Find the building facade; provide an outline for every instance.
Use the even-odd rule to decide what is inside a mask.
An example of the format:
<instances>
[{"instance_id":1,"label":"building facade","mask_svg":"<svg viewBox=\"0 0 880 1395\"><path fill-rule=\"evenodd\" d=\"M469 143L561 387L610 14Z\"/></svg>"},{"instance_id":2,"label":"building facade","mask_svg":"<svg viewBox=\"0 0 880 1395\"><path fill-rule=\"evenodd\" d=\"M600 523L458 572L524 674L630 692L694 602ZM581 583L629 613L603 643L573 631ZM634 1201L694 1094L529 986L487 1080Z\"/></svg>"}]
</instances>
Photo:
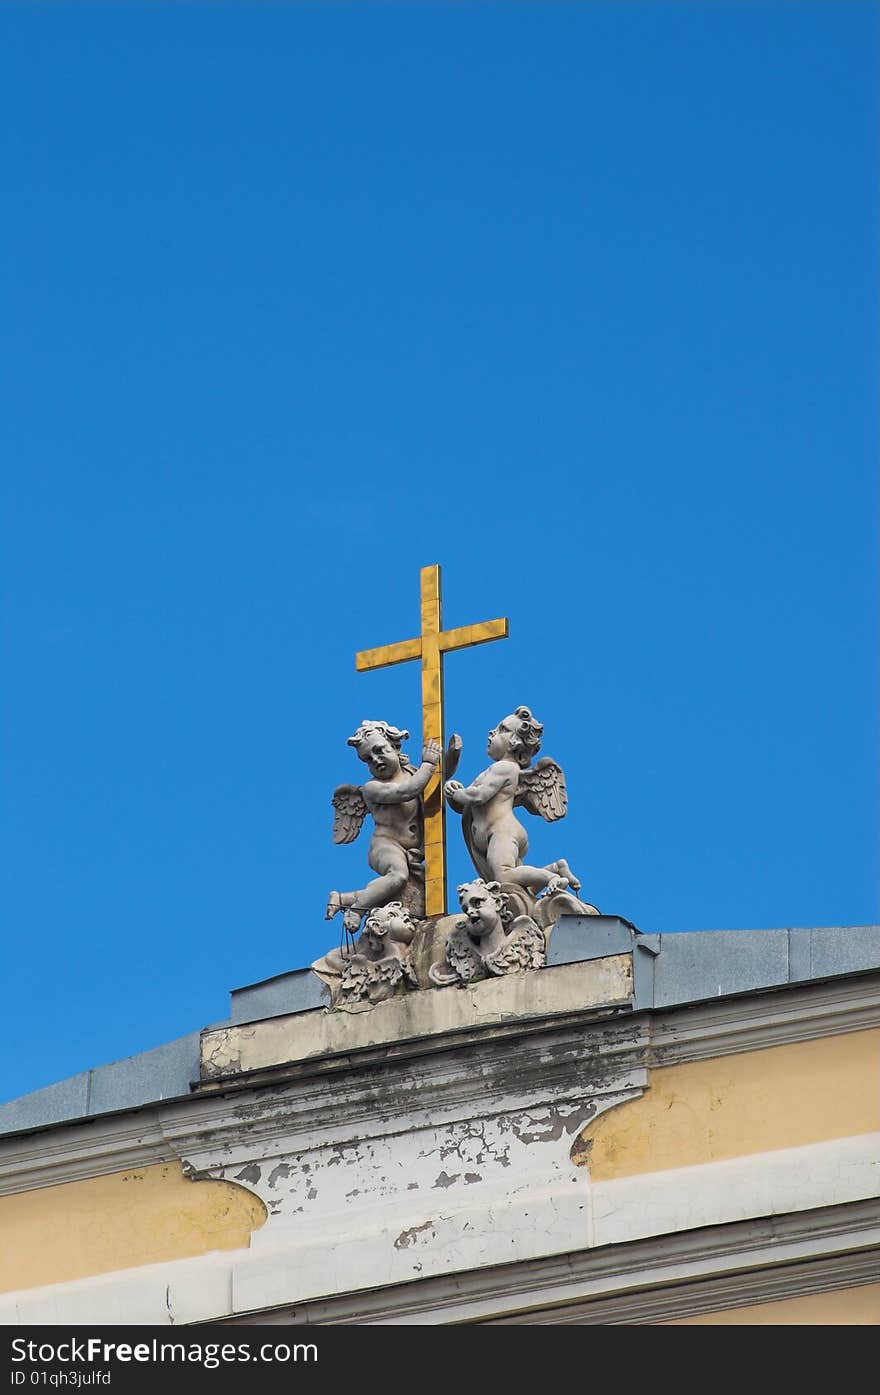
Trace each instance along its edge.
<instances>
[{"instance_id":1,"label":"building facade","mask_svg":"<svg viewBox=\"0 0 880 1395\"><path fill-rule=\"evenodd\" d=\"M570 916L553 928L546 968L453 988L407 992L360 1014L330 1010L326 985L308 969L233 992L229 1021L126 1061L95 1070L0 1107L0 1321L9 1324L461 1323L574 1324L748 1323L859 1324L880 1321L880 927L642 934L615 916Z\"/></svg>"}]
</instances>

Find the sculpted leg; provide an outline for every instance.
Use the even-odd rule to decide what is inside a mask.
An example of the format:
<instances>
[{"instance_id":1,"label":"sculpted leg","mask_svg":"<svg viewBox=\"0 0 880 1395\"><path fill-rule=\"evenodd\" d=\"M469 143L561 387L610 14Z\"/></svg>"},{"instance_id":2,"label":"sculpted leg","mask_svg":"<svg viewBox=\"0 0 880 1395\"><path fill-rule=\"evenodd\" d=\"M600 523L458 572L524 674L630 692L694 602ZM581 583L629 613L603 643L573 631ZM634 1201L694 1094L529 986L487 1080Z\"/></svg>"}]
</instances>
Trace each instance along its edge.
<instances>
[{"instance_id":1,"label":"sculpted leg","mask_svg":"<svg viewBox=\"0 0 880 1395\"><path fill-rule=\"evenodd\" d=\"M552 875L546 870L527 866L519 863L520 851L519 841L514 837L500 834L491 837L488 844L486 856L492 879L502 883L509 883L521 886L534 893L541 891L549 884Z\"/></svg>"},{"instance_id":2,"label":"sculpted leg","mask_svg":"<svg viewBox=\"0 0 880 1395\"><path fill-rule=\"evenodd\" d=\"M371 846L369 864L380 874L363 889L352 892L330 892L325 918L330 919L341 911L361 912L385 905L400 896L407 883L410 869L405 852L396 844L382 840L378 846Z\"/></svg>"},{"instance_id":3,"label":"sculpted leg","mask_svg":"<svg viewBox=\"0 0 880 1395\"><path fill-rule=\"evenodd\" d=\"M521 865L505 875L505 880L521 886L536 895L546 889L552 893L568 889L569 884L568 878L552 873L549 869L532 867L525 865Z\"/></svg>"},{"instance_id":4,"label":"sculpted leg","mask_svg":"<svg viewBox=\"0 0 880 1395\"><path fill-rule=\"evenodd\" d=\"M330 920L338 913L347 909L352 906L357 893L341 893L334 890L329 893L328 901L324 919Z\"/></svg>"},{"instance_id":5,"label":"sculpted leg","mask_svg":"<svg viewBox=\"0 0 880 1395\"><path fill-rule=\"evenodd\" d=\"M566 880L568 886L575 890L580 890L581 883L572 872L567 861L563 859L560 859L555 862L547 866L546 870Z\"/></svg>"},{"instance_id":6,"label":"sculpted leg","mask_svg":"<svg viewBox=\"0 0 880 1395\"><path fill-rule=\"evenodd\" d=\"M349 904L361 912L385 905L401 895L408 881L410 869L406 854L398 844L385 840L374 840L370 852L369 862L373 869L380 874L363 889L352 894Z\"/></svg>"},{"instance_id":7,"label":"sculpted leg","mask_svg":"<svg viewBox=\"0 0 880 1395\"><path fill-rule=\"evenodd\" d=\"M487 854L492 879L520 886L536 895L545 890L551 894L566 890L571 886L577 888L581 884L574 879L566 862L560 860L544 868L533 867L518 862L520 851L519 844L515 838L503 836L494 836L489 843Z\"/></svg>"}]
</instances>

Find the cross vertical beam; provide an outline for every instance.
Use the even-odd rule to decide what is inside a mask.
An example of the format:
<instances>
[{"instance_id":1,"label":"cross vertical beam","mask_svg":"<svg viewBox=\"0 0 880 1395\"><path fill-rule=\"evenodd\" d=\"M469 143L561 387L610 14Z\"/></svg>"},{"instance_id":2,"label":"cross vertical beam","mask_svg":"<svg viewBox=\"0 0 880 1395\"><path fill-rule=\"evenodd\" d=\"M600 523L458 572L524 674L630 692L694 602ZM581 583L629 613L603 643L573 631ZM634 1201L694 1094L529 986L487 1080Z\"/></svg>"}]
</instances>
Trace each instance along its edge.
<instances>
[{"instance_id":1,"label":"cross vertical beam","mask_svg":"<svg viewBox=\"0 0 880 1395\"><path fill-rule=\"evenodd\" d=\"M430 565L420 570L420 636L416 638L357 653L355 657L356 670L364 671L416 659L421 659L423 741L436 740L445 750L443 694L443 655L453 650L508 637L508 620L504 618L444 631L442 627L441 572L439 565ZM442 759L423 794L424 814L426 916L440 916L446 914L446 861L445 806L442 788L443 776Z\"/></svg>"},{"instance_id":2,"label":"cross vertical beam","mask_svg":"<svg viewBox=\"0 0 880 1395\"><path fill-rule=\"evenodd\" d=\"M439 641L442 625L442 602L440 566L434 565L420 569L421 634L421 676L423 723L423 741L436 740L444 752L444 696L443 669ZM425 876L426 916L446 914L445 803L442 790L443 756L423 795L425 852Z\"/></svg>"}]
</instances>

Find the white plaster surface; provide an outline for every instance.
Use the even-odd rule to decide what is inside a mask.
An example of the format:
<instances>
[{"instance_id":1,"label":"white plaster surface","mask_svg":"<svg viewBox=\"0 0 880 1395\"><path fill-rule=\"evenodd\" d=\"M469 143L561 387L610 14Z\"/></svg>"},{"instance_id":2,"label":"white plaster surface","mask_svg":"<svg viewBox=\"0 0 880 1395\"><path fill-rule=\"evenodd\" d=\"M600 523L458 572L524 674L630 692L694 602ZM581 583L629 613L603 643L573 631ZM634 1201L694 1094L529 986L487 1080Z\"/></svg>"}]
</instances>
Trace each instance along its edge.
<instances>
[{"instance_id":1,"label":"white plaster surface","mask_svg":"<svg viewBox=\"0 0 880 1395\"><path fill-rule=\"evenodd\" d=\"M709 1225L737 1221L760 1215L782 1214L880 1196L880 1133L866 1134L704 1164L591 1184L594 1245L605 1245Z\"/></svg>"},{"instance_id":2,"label":"white plaster surface","mask_svg":"<svg viewBox=\"0 0 880 1395\"><path fill-rule=\"evenodd\" d=\"M538 1142L513 1141L500 1125L472 1143L473 1133L434 1139L438 1151L418 1164L419 1191L398 1190L383 1205L377 1199L344 1220L327 1196L328 1213L305 1220L285 1202L264 1229L255 1233L250 1250L222 1252L0 1297L0 1323L80 1325L91 1322L168 1324L222 1318L324 1295L349 1292L434 1274L449 1273L766 1215L794 1212L874 1197L880 1193L880 1135L871 1134L591 1185L584 1169L574 1169L568 1158L570 1135ZM452 1144L462 1164L474 1146L473 1167L504 1171L501 1157L506 1150L515 1181L504 1186L497 1172L480 1183L426 1187L438 1161L449 1163Z\"/></svg>"}]
</instances>

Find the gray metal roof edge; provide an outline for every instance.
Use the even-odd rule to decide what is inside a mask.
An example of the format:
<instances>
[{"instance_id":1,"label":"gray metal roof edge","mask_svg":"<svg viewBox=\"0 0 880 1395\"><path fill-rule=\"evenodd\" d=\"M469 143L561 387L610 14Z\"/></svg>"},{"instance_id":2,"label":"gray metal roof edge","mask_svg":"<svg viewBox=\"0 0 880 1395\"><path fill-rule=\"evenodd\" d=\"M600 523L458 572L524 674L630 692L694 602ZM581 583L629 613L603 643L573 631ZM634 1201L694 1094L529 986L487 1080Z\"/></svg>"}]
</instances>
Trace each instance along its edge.
<instances>
[{"instance_id":1,"label":"gray metal roof edge","mask_svg":"<svg viewBox=\"0 0 880 1395\"><path fill-rule=\"evenodd\" d=\"M230 996L249 991L261 989L289 978L294 975L312 972L310 964L289 970L280 972L257 981L239 986L230 990Z\"/></svg>"},{"instance_id":2,"label":"gray metal roof edge","mask_svg":"<svg viewBox=\"0 0 880 1395\"><path fill-rule=\"evenodd\" d=\"M631 950L634 955L634 1010L659 1009L880 969L880 925L869 926L697 931L642 934L628 921L618 916L573 916L561 918L549 939L547 965L580 962ZM172 1099L188 1098L191 1084L199 1080L199 1031L135 1055L80 1073L0 1105L0 1136L131 1110ZM291 971L234 991L230 1024L261 1020L326 1007L330 999L326 986L310 968Z\"/></svg>"},{"instance_id":3,"label":"gray metal roof edge","mask_svg":"<svg viewBox=\"0 0 880 1395\"><path fill-rule=\"evenodd\" d=\"M196 1031L133 1056L91 1069L31 1092L0 1105L0 1136L74 1120L83 1121L101 1115L125 1111L175 1098L187 1097L200 1072L200 1032Z\"/></svg>"},{"instance_id":4,"label":"gray metal roof edge","mask_svg":"<svg viewBox=\"0 0 880 1395\"><path fill-rule=\"evenodd\" d=\"M138 1103L121 1104L117 1107L84 1114L65 1115L40 1122L22 1123L11 1126L3 1123L3 1110L7 1105L0 1105L0 1143L35 1134L47 1132L53 1129L89 1125L103 1120L144 1113L159 1106L170 1105L190 1100L193 1096L193 1082L183 1094L165 1095ZM44 1090L38 1090L7 1103L18 1105L44 1093Z\"/></svg>"}]
</instances>

